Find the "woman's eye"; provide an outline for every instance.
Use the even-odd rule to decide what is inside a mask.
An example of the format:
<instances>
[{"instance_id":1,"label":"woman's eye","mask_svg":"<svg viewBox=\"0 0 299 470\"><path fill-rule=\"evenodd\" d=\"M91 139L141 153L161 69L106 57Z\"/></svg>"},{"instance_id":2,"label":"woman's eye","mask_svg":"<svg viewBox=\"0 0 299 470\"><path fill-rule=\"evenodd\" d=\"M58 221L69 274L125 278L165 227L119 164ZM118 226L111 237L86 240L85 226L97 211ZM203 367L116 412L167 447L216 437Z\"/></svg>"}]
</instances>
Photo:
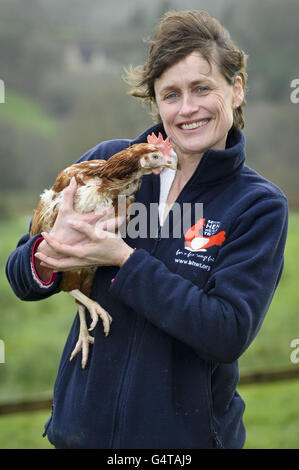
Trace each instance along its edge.
<instances>
[{"instance_id":1,"label":"woman's eye","mask_svg":"<svg viewBox=\"0 0 299 470\"><path fill-rule=\"evenodd\" d=\"M208 91L208 87L201 86L196 88L196 92L202 94L206 93Z\"/></svg>"},{"instance_id":2,"label":"woman's eye","mask_svg":"<svg viewBox=\"0 0 299 470\"><path fill-rule=\"evenodd\" d=\"M172 93L167 94L164 99L167 100L172 100L177 98L178 94L174 92L170 92Z\"/></svg>"}]
</instances>

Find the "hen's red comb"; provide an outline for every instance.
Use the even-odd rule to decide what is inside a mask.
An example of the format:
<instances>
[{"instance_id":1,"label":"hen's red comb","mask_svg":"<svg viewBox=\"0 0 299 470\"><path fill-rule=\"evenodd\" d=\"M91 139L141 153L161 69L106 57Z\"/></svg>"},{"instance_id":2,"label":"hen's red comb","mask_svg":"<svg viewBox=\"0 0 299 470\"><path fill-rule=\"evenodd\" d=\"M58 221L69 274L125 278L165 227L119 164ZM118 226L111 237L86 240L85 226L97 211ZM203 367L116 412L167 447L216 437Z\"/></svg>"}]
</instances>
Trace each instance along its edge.
<instances>
[{"instance_id":1,"label":"hen's red comb","mask_svg":"<svg viewBox=\"0 0 299 470\"><path fill-rule=\"evenodd\" d=\"M153 132L152 134L147 136L147 139L148 143L155 145L165 156L171 156L172 147L169 143L169 135L164 141L162 135L160 131L158 138Z\"/></svg>"}]
</instances>

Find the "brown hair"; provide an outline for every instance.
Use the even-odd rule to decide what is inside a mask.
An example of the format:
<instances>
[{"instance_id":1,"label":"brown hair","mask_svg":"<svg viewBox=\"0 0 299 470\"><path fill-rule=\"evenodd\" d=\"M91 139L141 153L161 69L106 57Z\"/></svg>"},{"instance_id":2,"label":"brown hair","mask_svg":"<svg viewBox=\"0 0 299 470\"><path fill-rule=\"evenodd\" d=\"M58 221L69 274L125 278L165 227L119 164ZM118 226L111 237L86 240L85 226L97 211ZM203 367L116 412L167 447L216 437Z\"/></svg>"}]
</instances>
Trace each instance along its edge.
<instances>
[{"instance_id":1,"label":"brown hair","mask_svg":"<svg viewBox=\"0 0 299 470\"><path fill-rule=\"evenodd\" d=\"M129 94L142 100L151 106L156 104L154 86L155 80L160 77L165 70L195 50L199 51L211 66L212 61L218 65L223 75L229 84L233 86L236 75L241 77L245 95L247 78L246 67L246 61L247 57L244 52L238 49L231 39L228 31L218 21L205 11L195 11L171 11L165 14L158 25L157 31L154 38L150 43L151 44L147 61L144 65L126 70L126 80L131 86ZM241 130L244 126L243 108L245 104L245 98L241 105L233 111L233 125ZM156 120L161 123L161 117L156 113Z\"/></svg>"}]
</instances>

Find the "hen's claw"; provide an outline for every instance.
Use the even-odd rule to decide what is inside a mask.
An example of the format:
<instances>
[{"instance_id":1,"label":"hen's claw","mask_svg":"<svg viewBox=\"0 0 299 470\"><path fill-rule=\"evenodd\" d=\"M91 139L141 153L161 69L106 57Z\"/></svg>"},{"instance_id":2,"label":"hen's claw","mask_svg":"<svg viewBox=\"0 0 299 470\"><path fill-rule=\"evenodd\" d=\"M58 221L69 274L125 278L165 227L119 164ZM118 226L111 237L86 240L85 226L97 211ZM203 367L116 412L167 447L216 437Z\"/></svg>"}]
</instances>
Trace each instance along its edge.
<instances>
[{"instance_id":1,"label":"hen's claw","mask_svg":"<svg viewBox=\"0 0 299 470\"><path fill-rule=\"evenodd\" d=\"M92 318L92 322L88 330L88 331L92 331L94 329L98 322L99 316L101 319L103 324L104 332L106 336L109 334L110 330L110 325L112 321L112 319L108 312L100 306L97 302L93 301L90 301L90 303L87 308L88 308L91 318Z\"/></svg>"},{"instance_id":2,"label":"hen's claw","mask_svg":"<svg viewBox=\"0 0 299 470\"><path fill-rule=\"evenodd\" d=\"M82 349L82 362L81 360L82 369L84 369L86 365L88 358L89 348L89 344L94 344L94 338L91 336L87 334L81 334L80 332L79 338L73 351L70 357L70 362ZM88 331L87 329L86 332Z\"/></svg>"},{"instance_id":3,"label":"hen's claw","mask_svg":"<svg viewBox=\"0 0 299 470\"><path fill-rule=\"evenodd\" d=\"M79 337L74 349L70 357L70 362L82 349L82 359L81 363L82 365L82 369L84 369L86 365L88 359L89 349L89 345L94 343L94 338L89 335L86 323L85 314L85 307L82 305L78 305L78 310L80 321L80 328Z\"/></svg>"}]
</instances>

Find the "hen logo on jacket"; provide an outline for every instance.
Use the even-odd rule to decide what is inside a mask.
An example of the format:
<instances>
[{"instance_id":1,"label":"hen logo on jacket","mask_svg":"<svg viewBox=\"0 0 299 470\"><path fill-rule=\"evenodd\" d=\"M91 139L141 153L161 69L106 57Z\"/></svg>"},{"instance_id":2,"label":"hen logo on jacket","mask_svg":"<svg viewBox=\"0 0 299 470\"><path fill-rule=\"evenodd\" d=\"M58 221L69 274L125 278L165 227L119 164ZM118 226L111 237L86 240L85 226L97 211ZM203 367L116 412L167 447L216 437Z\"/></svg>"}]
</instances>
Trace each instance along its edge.
<instances>
[{"instance_id":1,"label":"hen logo on jacket","mask_svg":"<svg viewBox=\"0 0 299 470\"><path fill-rule=\"evenodd\" d=\"M206 227L205 224L205 218L200 218L185 234L185 249L198 252L201 251L207 251L208 248L215 245L221 246L225 240L225 231L221 231L217 233L220 226L220 222L208 220Z\"/></svg>"}]
</instances>

